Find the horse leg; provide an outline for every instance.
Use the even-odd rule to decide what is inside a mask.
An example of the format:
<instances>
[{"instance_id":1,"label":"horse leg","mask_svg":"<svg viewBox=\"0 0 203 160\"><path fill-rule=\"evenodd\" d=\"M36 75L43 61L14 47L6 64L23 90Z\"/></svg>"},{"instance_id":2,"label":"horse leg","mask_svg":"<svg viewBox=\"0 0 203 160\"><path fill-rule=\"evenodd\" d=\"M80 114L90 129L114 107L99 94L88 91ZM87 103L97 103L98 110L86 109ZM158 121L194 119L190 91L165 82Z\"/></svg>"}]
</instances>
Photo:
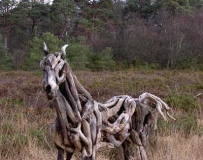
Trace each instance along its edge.
<instances>
[{"instance_id":1,"label":"horse leg","mask_svg":"<svg viewBox=\"0 0 203 160\"><path fill-rule=\"evenodd\" d=\"M71 160L71 159L73 155L73 153L66 152L66 160Z\"/></svg>"},{"instance_id":2,"label":"horse leg","mask_svg":"<svg viewBox=\"0 0 203 160\"><path fill-rule=\"evenodd\" d=\"M129 160L130 159L129 146L130 145L129 142L125 141L124 141L122 145L123 149L123 155L124 153L123 157L124 155L124 160Z\"/></svg>"},{"instance_id":3,"label":"horse leg","mask_svg":"<svg viewBox=\"0 0 203 160\"><path fill-rule=\"evenodd\" d=\"M125 160L125 155L124 157L125 152L124 154L124 149L122 145L116 149L117 153L116 158L118 160Z\"/></svg>"},{"instance_id":4,"label":"horse leg","mask_svg":"<svg viewBox=\"0 0 203 160\"><path fill-rule=\"evenodd\" d=\"M62 148L58 147L57 146L58 153L57 160L64 160L64 150Z\"/></svg>"}]
</instances>

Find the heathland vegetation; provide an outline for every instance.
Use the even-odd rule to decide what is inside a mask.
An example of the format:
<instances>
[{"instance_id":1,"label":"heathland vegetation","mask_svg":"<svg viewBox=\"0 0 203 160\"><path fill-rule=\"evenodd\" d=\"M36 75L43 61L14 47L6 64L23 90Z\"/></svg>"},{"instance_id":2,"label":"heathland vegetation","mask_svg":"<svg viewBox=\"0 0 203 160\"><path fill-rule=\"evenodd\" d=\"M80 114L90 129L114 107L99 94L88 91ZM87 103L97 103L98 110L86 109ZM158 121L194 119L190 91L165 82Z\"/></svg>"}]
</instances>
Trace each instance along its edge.
<instances>
[{"instance_id":1,"label":"heathland vegetation","mask_svg":"<svg viewBox=\"0 0 203 160\"><path fill-rule=\"evenodd\" d=\"M74 72L85 87L97 101L103 102L115 95L128 94L134 98L145 92L149 92L160 97L173 108L176 121L165 122L160 118L158 122L158 131L151 134L148 150L149 160L189 160L193 159L202 160L203 145L203 119L202 115L203 97L203 44L203 19L202 0L158 0L154 1L146 0L100 0L96 1L82 0L55 0L50 5L41 0L0 0L0 7L0 122L0 160L20 159L27 160L55 160L56 156L52 140L49 133L51 123L54 121L55 115L52 104L48 101L42 88L42 81L39 63L43 56L42 43L46 42L51 52L59 51L62 45L68 43L67 58ZM115 159L116 153L112 150L100 154L100 159L110 158ZM133 155L134 150L131 151L132 159L136 159Z\"/></svg>"},{"instance_id":2,"label":"heathland vegetation","mask_svg":"<svg viewBox=\"0 0 203 160\"><path fill-rule=\"evenodd\" d=\"M149 159L166 160L177 160L182 159L189 160L193 159L202 160L201 154L203 150L202 144L203 140L203 128L202 107L203 103L201 94L203 89L203 72L195 70L186 70L182 71L174 70L169 70L129 69L131 70L117 71L112 72L110 71L97 72L83 71L76 71L75 73L81 82L97 101L103 102L115 95L127 94L136 97L145 91L155 94L160 97L170 105L174 111L174 117L178 120L174 122L172 120L167 123L163 121L160 116L158 123L158 130L151 134L148 149ZM50 126L53 122L56 116L51 104L47 99L42 88L41 72L10 71L10 72L0 72L0 109L1 113L0 120L0 158L3 160L20 159L31 160L54 160L56 157L56 151L54 148L52 139L50 137ZM113 149L108 151L98 153L101 159L109 158L114 159L116 155ZM133 154L136 150L131 150L132 159L136 159Z\"/></svg>"}]
</instances>

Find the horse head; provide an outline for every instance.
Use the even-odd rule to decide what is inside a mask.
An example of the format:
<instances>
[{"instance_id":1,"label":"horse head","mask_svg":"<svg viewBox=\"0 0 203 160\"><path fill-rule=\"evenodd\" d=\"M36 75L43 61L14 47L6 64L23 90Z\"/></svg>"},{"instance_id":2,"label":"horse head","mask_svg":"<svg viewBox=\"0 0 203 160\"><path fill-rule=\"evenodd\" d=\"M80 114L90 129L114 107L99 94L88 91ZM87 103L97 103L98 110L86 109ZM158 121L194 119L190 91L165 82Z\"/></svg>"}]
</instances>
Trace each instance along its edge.
<instances>
[{"instance_id":1,"label":"horse head","mask_svg":"<svg viewBox=\"0 0 203 160\"><path fill-rule=\"evenodd\" d=\"M45 57L41 60L40 65L43 71L43 87L46 92L48 99L53 99L57 96L57 92L59 89L59 84L60 84L65 81L66 77L66 71L65 73L67 66L67 61L65 60L66 54L66 47L68 47L68 45L65 45L62 47L60 52L56 52L52 54L48 52L50 51L45 43L43 43L43 48L45 55Z\"/></svg>"}]
</instances>

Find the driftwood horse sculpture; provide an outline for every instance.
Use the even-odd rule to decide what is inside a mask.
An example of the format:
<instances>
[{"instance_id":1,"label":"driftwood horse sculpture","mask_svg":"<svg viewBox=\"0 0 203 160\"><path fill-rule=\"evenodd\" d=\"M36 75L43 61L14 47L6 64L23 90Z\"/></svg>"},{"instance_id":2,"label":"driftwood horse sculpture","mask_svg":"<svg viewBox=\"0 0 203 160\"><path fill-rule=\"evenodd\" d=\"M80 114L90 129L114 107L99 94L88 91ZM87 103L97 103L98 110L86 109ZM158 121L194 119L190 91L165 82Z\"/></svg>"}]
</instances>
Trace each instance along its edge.
<instances>
[{"instance_id":1,"label":"driftwood horse sculpture","mask_svg":"<svg viewBox=\"0 0 203 160\"><path fill-rule=\"evenodd\" d=\"M101 148L112 148L116 147L120 148L123 154L121 155L120 159L129 159L128 143L132 143L135 144L137 152L137 159L142 160L147 160L146 147L150 128L156 129L157 120L159 113L167 122L166 115L170 118L175 119L168 112L172 109L158 97L149 93L144 93L137 98L133 98L127 95L114 96L104 104L95 101L90 94L81 84L73 73L66 59L66 47L69 45L65 45L61 48L61 52L57 52L53 54L50 54L46 44L44 42L44 48L45 56L40 63L40 65L43 70L43 87L49 100L53 100L57 116L57 117L51 128L52 133L55 144L58 150L58 156L57 160L61 160L64 159L64 153L67 153L66 158L67 160L71 159L74 152L81 152L81 156L83 160L87 159L96 160L96 152ZM167 114L162 113L163 108Z\"/></svg>"}]
</instances>

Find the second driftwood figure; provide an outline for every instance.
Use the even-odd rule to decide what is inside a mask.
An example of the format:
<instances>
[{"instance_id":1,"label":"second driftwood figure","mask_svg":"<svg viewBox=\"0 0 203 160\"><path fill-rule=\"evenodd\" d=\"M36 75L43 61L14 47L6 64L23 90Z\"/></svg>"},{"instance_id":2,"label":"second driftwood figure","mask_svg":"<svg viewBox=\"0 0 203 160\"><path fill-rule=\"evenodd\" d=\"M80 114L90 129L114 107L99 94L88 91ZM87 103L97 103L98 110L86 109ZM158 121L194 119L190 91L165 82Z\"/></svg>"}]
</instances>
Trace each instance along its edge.
<instances>
[{"instance_id":1,"label":"second driftwood figure","mask_svg":"<svg viewBox=\"0 0 203 160\"><path fill-rule=\"evenodd\" d=\"M97 151L104 147L112 148L117 147L121 149L121 159L129 160L128 143L134 143L137 151L137 160L147 160L146 147L150 128L157 129L157 120L159 113L167 122L167 116L172 119L175 119L168 113L172 109L158 97L149 93L144 93L137 98L133 98L127 95L115 96L110 99L104 104L94 101L91 95L81 84L73 73L66 59L66 48L68 45L62 46L61 51L53 54L50 54L45 42L44 47L45 56L40 63L40 66L43 70L43 86L47 96L49 99L53 100L57 116L51 130L55 144L58 150L58 160L64 159L64 153L67 153L66 158L67 160L71 159L74 152L81 152L82 158L83 160L87 159L94 160L96 159L96 151ZM166 115L162 111L163 109L166 111Z\"/></svg>"}]
</instances>

